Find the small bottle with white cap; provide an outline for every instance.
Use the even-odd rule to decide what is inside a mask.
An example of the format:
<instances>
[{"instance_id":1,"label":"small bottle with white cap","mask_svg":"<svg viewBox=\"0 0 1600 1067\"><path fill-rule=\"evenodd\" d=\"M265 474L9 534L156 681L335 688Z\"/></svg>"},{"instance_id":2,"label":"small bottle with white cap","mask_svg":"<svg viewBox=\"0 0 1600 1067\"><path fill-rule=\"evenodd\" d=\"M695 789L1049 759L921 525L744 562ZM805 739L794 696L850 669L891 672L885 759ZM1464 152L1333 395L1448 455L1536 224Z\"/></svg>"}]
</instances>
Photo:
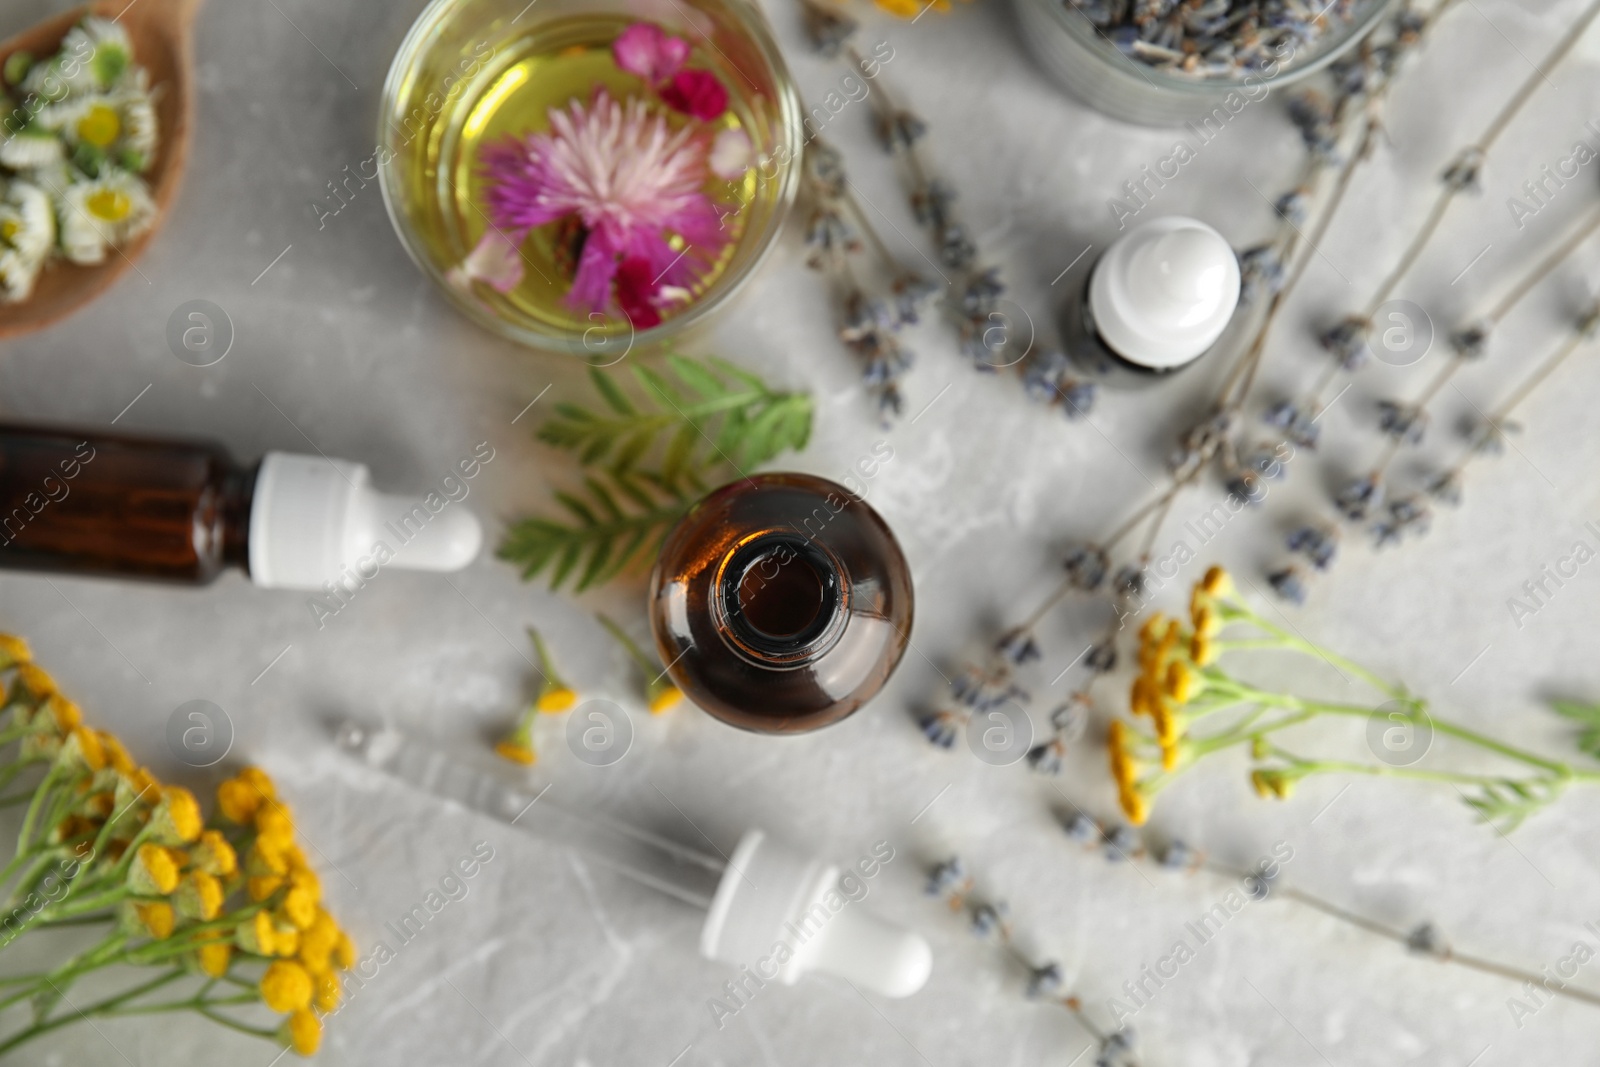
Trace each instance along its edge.
<instances>
[{"instance_id":1,"label":"small bottle with white cap","mask_svg":"<svg viewBox=\"0 0 1600 1067\"><path fill-rule=\"evenodd\" d=\"M1192 218L1173 216L1150 220L1124 235L1103 252L1091 268L1080 298L1070 301L1063 317L1067 353L1084 369L1103 376L1111 384L1133 385L1162 379L1195 362L1218 341L1232 319L1239 302L1241 281L1237 257L1228 242L1212 227Z\"/></svg>"},{"instance_id":2,"label":"small bottle with white cap","mask_svg":"<svg viewBox=\"0 0 1600 1067\"><path fill-rule=\"evenodd\" d=\"M462 504L469 482L494 455L487 443L455 466L432 491L412 496L379 493L371 485L365 465L324 457L270 451L256 465L237 464L222 447L208 442L0 424L0 567L205 584L230 567L243 568L257 587L332 592L360 587L385 567L438 571L458 570L476 558L484 538L478 518Z\"/></svg>"}]
</instances>

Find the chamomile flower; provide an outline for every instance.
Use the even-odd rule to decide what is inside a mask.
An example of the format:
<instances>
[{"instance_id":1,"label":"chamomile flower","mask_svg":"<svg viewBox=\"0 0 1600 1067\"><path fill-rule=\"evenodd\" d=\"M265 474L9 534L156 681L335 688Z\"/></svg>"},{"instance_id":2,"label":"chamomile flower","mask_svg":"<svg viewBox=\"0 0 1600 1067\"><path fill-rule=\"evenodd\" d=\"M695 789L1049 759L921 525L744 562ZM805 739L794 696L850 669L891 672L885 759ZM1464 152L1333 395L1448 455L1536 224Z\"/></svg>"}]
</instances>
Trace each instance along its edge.
<instances>
[{"instance_id":1,"label":"chamomile flower","mask_svg":"<svg viewBox=\"0 0 1600 1067\"><path fill-rule=\"evenodd\" d=\"M134 69L132 44L125 29L118 22L91 16L64 35L58 55L49 63L37 66L24 81L24 89L30 88L28 82L37 75L43 88L49 88L44 83L53 76L66 86L69 92L104 92L122 85Z\"/></svg>"},{"instance_id":2,"label":"chamomile flower","mask_svg":"<svg viewBox=\"0 0 1600 1067\"><path fill-rule=\"evenodd\" d=\"M0 202L0 295L8 302L26 301L51 250L56 244L56 215L44 190L27 181L13 181L5 187L5 196Z\"/></svg>"},{"instance_id":3,"label":"chamomile flower","mask_svg":"<svg viewBox=\"0 0 1600 1067\"><path fill-rule=\"evenodd\" d=\"M57 189L61 226L60 243L66 257L76 264L97 264L105 260L108 247L120 246L147 230L154 221L155 205L145 184L137 177L117 168L108 167L98 177L79 180Z\"/></svg>"},{"instance_id":4,"label":"chamomile flower","mask_svg":"<svg viewBox=\"0 0 1600 1067\"><path fill-rule=\"evenodd\" d=\"M157 122L154 104L145 84L147 76L139 70L127 86L110 93L78 95L44 110L39 117L40 124L59 132L75 163L90 173L98 173L107 161L131 172L142 172L153 158L157 141Z\"/></svg>"},{"instance_id":5,"label":"chamomile flower","mask_svg":"<svg viewBox=\"0 0 1600 1067\"><path fill-rule=\"evenodd\" d=\"M5 187L4 198L0 202L0 243L26 260L43 261L56 241L56 225L54 212L48 194L38 186L26 181L14 180Z\"/></svg>"},{"instance_id":6,"label":"chamomile flower","mask_svg":"<svg viewBox=\"0 0 1600 1067\"><path fill-rule=\"evenodd\" d=\"M6 129L0 137L0 165L15 171L28 171L56 164L65 158L65 150L55 132L36 120L14 131Z\"/></svg>"}]
</instances>

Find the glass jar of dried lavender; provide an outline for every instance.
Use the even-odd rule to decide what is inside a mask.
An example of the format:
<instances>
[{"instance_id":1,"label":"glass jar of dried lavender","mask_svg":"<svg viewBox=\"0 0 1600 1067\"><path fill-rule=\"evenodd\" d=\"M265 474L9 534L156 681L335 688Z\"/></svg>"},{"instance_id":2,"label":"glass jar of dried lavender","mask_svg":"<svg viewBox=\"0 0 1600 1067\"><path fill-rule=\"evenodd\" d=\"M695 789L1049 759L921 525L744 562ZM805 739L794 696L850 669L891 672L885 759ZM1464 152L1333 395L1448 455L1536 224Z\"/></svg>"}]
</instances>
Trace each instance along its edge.
<instances>
[{"instance_id":1,"label":"glass jar of dried lavender","mask_svg":"<svg viewBox=\"0 0 1600 1067\"><path fill-rule=\"evenodd\" d=\"M1174 126L1190 123L1205 141L1216 136L1235 116L1276 89L1311 75L1363 38L1393 4L1389 0L1013 0L1021 32L1042 67L1079 99L1111 117L1143 125Z\"/></svg>"}]
</instances>

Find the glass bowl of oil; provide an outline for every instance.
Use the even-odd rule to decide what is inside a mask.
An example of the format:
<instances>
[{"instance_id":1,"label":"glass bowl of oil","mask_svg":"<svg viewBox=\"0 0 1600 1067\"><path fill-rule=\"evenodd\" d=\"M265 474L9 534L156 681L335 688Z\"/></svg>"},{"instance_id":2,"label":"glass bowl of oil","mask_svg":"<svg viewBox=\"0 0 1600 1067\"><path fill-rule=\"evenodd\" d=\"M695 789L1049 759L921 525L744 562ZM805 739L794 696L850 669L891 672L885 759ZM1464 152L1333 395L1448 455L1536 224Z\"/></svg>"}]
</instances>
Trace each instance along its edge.
<instances>
[{"instance_id":1,"label":"glass bowl of oil","mask_svg":"<svg viewBox=\"0 0 1600 1067\"><path fill-rule=\"evenodd\" d=\"M705 321L734 296L770 252L796 195L804 133L799 96L760 12L744 0L436 0L416 20L393 61L384 90L378 137L381 186L390 218L412 258L462 312L495 332L535 348L570 353L598 363L614 361L633 348L663 343ZM725 87L726 105L714 118L698 99L677 106L697 112L693 117L659 107L666 134L677 134L685 123L706 127L692 133L720 146L729 135L747 150L748 166L737 175L708 173L698 193L714 207L718 233L695 248L690 236L665 229L659 235L672 250L700 256L692 273L671 264L673 300L658 314L635 315L613 298L601 304L574 300L575 278L596 240L571 216L511 232L504 251L516 257L515 278L492 281L464 268L504 230L495 211L493 175L485 163L497 144L544 135L589 104L608 97L629 110L650 89L637 75L619 67L618 38L643 24L652 39L677 44L683 67Z\"/></svg>"}]
</instances>

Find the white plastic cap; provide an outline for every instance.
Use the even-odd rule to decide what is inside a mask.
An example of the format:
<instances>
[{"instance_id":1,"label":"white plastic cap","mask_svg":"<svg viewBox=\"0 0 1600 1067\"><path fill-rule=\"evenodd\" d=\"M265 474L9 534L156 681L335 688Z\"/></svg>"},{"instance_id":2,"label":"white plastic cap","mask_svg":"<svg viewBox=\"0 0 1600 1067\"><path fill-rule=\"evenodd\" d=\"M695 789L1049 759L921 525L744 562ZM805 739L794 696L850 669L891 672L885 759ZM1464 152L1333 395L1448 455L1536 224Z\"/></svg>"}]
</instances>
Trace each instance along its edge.
<instances>
[{"instance_id":1,"label":"white plastic cap","mask_svg":"<svg viewBox=\"0 0 1600 1067\"><path fill-rule=\"evenodd\" d=\"M248 538L249 571L256 586L320 591L326 582L339 583L346 573L369 580L384 566L433 571L457 570L471 562L481 549L483 534L478 518L463 506L436 494L417 499L377 493L370 488L368 467L347 461L273 452L263 457L253 491Z\"/></svg>"},{"instance_id":2,"label":"white plastic cap","mask_svg":"<svg viewBox=\"0 0 1600 1067\"><path fill-rule=\"evenodd\" d=\"M1094 268L1088 299L1095 328L1107 345L1134 364L1158 370L1172 369L1194 360L1214 344L1231 319L1240 297L1241 279L1236 255L1226 240L1207 224L1186 217L1163 217L1138 226L1107 249Z\"/></svg>"},{"instance_id":3,"label":"white plastic cap","mask_svg":"<svg viewBox=\"0 0 1600 1067\"><path fill-rule=\"evenodd\" d=\"M744 835L724 873L702 931L701 950L706 957L746 969L760 981L774 980L791 985L807 972L820 971L842 977L859 987L889 997L907 997L922 988L931 973L932 952L922 936L876 917L841 887L839 868L799 852L755 829Z\"/></svg>"}]
</instances>

